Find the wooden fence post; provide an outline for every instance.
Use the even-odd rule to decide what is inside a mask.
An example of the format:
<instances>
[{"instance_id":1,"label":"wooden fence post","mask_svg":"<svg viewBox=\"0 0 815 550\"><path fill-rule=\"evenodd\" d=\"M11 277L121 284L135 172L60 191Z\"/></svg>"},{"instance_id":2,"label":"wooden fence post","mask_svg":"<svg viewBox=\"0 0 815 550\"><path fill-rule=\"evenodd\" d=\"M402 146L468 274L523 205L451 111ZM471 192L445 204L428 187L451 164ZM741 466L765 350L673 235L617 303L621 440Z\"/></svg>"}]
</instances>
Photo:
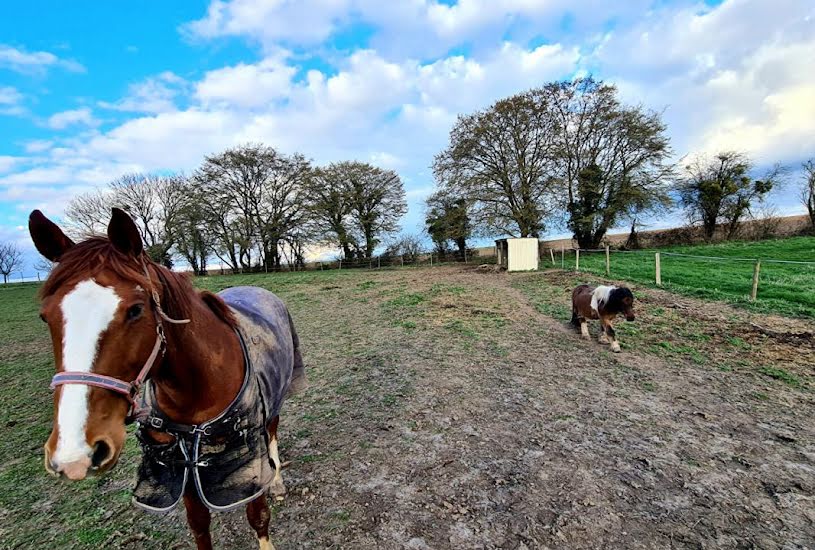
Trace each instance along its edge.
<instances>
[{"instance_id":1,"label":"wooden fence post","mask_svg":"<svg viewBox=\"0 0 815 550\"><path fill-rule=\"evenodd\" d=\"M339 259L339 265L338 269L341 270L342 266L342 259Z\"/></svg>"},{"instance_id":2,"label":"wooden fence post","mask_svg":"<svg viewBox=\"0 0 815 550\"><path fill-rule=\"evenodd\" d=\"M431 252L430 257L430 267L434 266L433 265L433 255Z\"/></svg>"},{"instance_id":3,"label":"wooden fence post","mask_svg":"<svg viewBox=\"0 0 815 550\"><path fill-rule=\"evenodd\" d=\"M377 259L378 265L378 269L382 268L381 267L381 257L380 255Z\"/></svg>"},{"instance_id":4,"label":"wooden fence post","mask_svg":"<svg viewBox=\"0 0 815 550\"><path fill-rule=\"evenodd\" d=\"M576 250L575 271L579 271L580 250L581 249L578 249L580 248L576 249Z\"/></svg>"},{"instance_id":5,"label":"wooden fence post","mask_svg":"<svg viewBox=\"0 0 815 550\"><path fill-rule=\"evenodd\" d=\"M401 263L401 267L404 267L404 254L400 257Z\"/></svg>"},{"instance_id":6,"label":"wooden fence post","mask_svg":"<svg viewBox=\"0 0 815 550\"><path fill-rule=\"evenodd\" d=\"M561 247L561 268L564 269L565 269L565 254L564 247Z\"/></svg>"},{"instance_id":7,"label":"wooden fence post","mask_svg":"<svg viewBox=\"0 0 815 550\"><path fill-rule=\"evenodd\" d=\"M757 260L754 266L754 270L752 284L750 299L752 302L756 301L758 288L760 268L760 260Z\"/></svg>"},{"instance_id":8,"label":"wooden fence post","mask_svg":"<svg viewBox=\"0 0 815 550\"><path fill-rule=\"evenodd\" d=\"M550 248L550 256L553 267L555 264L555 260L553 250L554 249Z\"/></svg>"},{"instance_id":9,"label":"wooden fence post","mask_svg":"<svg viewBox=\"0 0 815 550\"><path fill-rule=\"evenodd\" d=\"M657 286L662 286L661 271L661 262L660 253L656 251L655 256L655 281Z\"/></svg>"},{"instance_id":10,"label":"wooden fence post","mask_svg":"<svg viewBox=\"0 0 815 550\"><path fill-rule=\"evenodd\" d=\"M609 247L607 244L605 247L606 270L606 276L610 276L610 252Z\"/></svg>"}]
</instances>

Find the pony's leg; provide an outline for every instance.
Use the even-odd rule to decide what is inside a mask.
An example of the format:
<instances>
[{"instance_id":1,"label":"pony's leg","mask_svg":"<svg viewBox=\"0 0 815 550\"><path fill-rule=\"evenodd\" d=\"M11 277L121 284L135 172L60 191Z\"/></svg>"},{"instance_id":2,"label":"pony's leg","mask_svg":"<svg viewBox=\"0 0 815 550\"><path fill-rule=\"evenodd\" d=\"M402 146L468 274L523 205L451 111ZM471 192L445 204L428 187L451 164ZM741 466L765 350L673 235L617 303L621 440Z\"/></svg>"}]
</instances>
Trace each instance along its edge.
<instances>
[{"instance_id":1,"label":"pony's leg","mask_svg":"<svg viewBox=\"0 0 815 550\"><path fill-rule=\"evenodd\" d=\"M255 531L257 535L260 550L274 550L274 547L269 538L269 533L270 513L267 501L265 493L248 504L246 510L248 520L251 526Z\"/></svg>"},{"instance_id":2,"label":"pony's leg","mask_svg":"<svg viewBox=\"0 0 815 550\"><path fill-rule=\"evenodd\" d=\"M581 334L582 338L587 339L591 338L590 337L587 321L584 319L579 319Z\"/></svg>"},{"instance_id":3,"label":"pony's leg","mask_svg":"<svg viewBox=\"0 0 815 550\"><path fill-rule=\"evenodd\" d=\"M281 461L279 457L277 429L279 422L279 416L274 418L269 427L270 442L269 447L269 454L275 466L275 473L270 488L271 493L276 496L281 496L286 494L286 489L282 479L281 468Z\"/></svg>"},{"instance_id":4,"label":"pony's leg","mask_svg":"<svg viewBox=\"0 0 815 550\"><path fill-rule=\"evenodd\" d=\"M210 511L201 501L193 484L190 482L184 495L184 502L186 510L188 523L193 534L198 550L212 550L212 543L210 531Z\"/></svg>"},{"instance_id":5,"label":"pony's leg","mask_svg":"<svg viewBox=\"0 0 815 550\"><path fill-rule=\"evenodd\" d=\"M598 337L598 342L601 344L609 344L610 342L607 335L606 330L607 332L606 324L603 322L601 322L601 329L600 333Z\"/></svg>"},{"instance_id":6,"label":"pony's leg","mask_svg":"<svg viewBox=\"0 0 815 550\"><path fill-rule=\"evenodd\" d=\"M617 353L621 351L620 345L616 339L616 334L611 323L611 319L607 318L603 318L601 321L605 329L605 332L611 345L611 351Z\"/></svg>"}]
</instances>

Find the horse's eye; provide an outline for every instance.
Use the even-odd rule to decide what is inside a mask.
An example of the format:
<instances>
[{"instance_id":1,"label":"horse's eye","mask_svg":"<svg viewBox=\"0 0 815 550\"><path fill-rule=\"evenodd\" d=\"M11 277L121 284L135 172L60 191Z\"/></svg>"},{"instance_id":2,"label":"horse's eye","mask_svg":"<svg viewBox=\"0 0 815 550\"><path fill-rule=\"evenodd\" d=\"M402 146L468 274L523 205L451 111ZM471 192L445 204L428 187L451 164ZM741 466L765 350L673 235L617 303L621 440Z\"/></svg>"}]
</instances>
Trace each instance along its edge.
<instances>
[{"instance_id":1,"label":"horse's eye","mask_svg":"<svg viewBox=\"0 0 815 550\"><path fill-rule=\"evenodd\" d=\"M135 304L127 309L126 316L126 321L131 321L139 318L142 314L144 306L143 304Z\"/></svg>"}]
</instances>

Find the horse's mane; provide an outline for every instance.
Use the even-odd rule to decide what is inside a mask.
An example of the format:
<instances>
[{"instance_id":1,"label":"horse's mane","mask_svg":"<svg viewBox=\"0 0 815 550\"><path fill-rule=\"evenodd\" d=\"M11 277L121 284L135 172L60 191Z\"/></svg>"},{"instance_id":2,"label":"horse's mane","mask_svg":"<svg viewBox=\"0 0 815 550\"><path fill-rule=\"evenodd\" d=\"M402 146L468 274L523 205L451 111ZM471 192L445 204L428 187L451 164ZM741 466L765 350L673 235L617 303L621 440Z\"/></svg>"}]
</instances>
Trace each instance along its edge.
<instances>
[{"instance_id":1,"label":"horse's mane","mask_svg":"<svg viewBox=\"0 0 815 550\"><path fill-rule=\"evenodd\" d=\"M146 289L153 287L157 290L161 299L161 307L168 316L175 319L188 319L192 313L194 298L199 298L222 320L231 327L236 327L237 322L232 312L220 297L208 291L195 291L188 275L174 272L154 262L143 251L140 258L136 259L117 250L106 237L92 237L71 247L64 253L41 288L39 297L44 298L54 294L59 287L83 273L90 277L104 270L111 271L120 277ZM142 267L142 261L151 274L149 281Z\"/></svg>"}]
</instances>

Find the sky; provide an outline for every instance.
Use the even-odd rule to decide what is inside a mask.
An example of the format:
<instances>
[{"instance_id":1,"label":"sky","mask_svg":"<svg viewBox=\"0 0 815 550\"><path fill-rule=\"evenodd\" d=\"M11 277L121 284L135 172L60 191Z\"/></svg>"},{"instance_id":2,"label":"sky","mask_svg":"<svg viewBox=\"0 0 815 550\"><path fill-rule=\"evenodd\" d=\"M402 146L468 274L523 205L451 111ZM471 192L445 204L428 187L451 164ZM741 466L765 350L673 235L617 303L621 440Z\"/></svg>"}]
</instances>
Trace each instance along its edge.
<instances>
[{"instance_id":1,"label":"sky","mask_svg":"<svg viewBox=\"0 0 815 550\"><path fill-rule=\"evenodd\" d=\"M205 156L242 143L263 142L286 153L301 152L318 164L341 160L361 160L398 171L405 185L410 209L402 229L413 234L422 231L423 199L433 190L431 159L444 147L457 115L484 108L499 98L552 81L589 74L617 85L624 101L662 112L677 160L688 155L725 150L741 150L753 158L759 170L778 161L794 168L815 155L815 6L811 0L739 0L696 2L680 0L387 0L230 0L167 2L53 1L9 3L0 22L0 241L17 241L31 265L35 259L25 223L33 207L58 221L69 199L128 172L192 171ZM793 181L772 197L781 213L800 213Z\"/></svg>"}]
</instances>

